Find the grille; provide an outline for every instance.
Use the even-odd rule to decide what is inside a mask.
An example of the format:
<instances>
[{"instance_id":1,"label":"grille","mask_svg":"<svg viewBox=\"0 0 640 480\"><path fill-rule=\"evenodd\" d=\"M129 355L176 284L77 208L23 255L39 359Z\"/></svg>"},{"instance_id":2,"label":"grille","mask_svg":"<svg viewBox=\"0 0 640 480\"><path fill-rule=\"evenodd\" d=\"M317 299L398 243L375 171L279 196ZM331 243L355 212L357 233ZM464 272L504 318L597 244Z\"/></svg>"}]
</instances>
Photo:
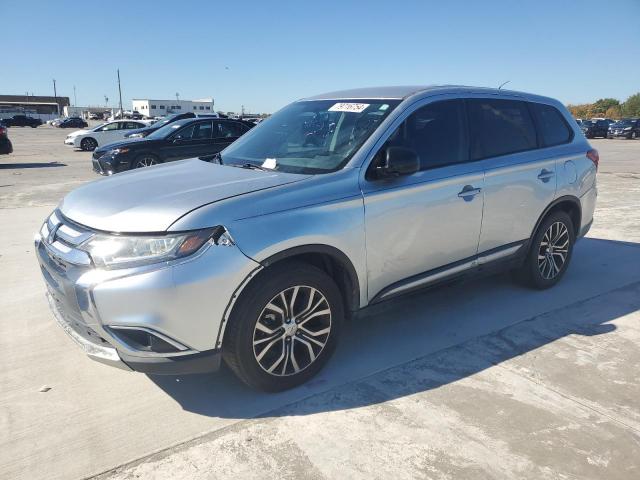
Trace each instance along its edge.
<instances>
[{"instance_id":1,"label":"grille","mask_svg":"<svg viewBox=\"0 0 640 480\"><path fill-rule=\"evenodd\" d=\"M54 211L43 225L40 232L42 239L49 253L58 260L60 260L64 263L76 265L90 265L90 259L87 253L76 247L93 236L93 232L77 225L62 216L59 211Z\"/></svg>"}]
</instances>

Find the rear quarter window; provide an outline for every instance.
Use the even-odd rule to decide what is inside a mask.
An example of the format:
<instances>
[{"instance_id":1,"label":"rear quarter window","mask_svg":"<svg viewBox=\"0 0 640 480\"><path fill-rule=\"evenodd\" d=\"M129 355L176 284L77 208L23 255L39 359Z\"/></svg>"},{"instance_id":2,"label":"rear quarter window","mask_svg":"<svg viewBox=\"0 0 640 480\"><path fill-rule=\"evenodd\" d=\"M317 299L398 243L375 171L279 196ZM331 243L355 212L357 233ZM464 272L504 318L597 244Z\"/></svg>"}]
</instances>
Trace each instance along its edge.
<instances>
[{"instance_id":1,"label":"rear quarter window","mask_svg":"<svg viewBox=\"0 0 640 480\"><path fill-rule=\"evenodd\" d=\"M547 105L535 103L529 103L536 119L537 124L541 141L543 147L547 147L567 143L572 139L573 133L561 113L554 107Z\"/></svg>"}]
</instances>

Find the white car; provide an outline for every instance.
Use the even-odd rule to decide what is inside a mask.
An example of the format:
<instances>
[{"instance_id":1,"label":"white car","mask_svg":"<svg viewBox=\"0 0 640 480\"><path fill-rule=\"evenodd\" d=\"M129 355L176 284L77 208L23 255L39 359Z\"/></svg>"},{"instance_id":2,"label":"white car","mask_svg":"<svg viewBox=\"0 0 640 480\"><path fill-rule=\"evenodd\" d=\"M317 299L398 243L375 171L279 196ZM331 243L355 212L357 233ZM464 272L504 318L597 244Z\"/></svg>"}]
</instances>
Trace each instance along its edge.
<instances>
[{"instance_id":1,"label":"white car","mask_svg":"<svg viewBox=\"0 0 640 480\"><path fill-rule=\"evenodd\" d=\"M99 125L96 128L79 130L72 133L67 136L64 142L67 145L76 147L86 151L92 151L98 147L124 139L125 135L132 130L146 127L151 122L135 120L117 120Z\"/></svg>"}]
</instances>

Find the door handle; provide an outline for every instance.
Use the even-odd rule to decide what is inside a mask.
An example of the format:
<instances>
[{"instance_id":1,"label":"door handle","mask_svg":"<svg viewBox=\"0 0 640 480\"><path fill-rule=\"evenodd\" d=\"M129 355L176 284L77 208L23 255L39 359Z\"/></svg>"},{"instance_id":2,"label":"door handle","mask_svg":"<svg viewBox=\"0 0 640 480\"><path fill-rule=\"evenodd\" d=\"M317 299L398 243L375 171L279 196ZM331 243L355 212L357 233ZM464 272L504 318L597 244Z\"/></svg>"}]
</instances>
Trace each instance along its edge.
<instances>
[{"instance_id":1,"label":"door handle","mask_svg":"<svg viewBox=\"0 0 640 480\"><path fill-rule=\"evenodd\" d=\"M474 188L473 186L469 185L465 185L462 191L458 193L458 197L462 198L466 201L470 201L477 195L481 192L481 188Z\"/></svg>"},{"instance_id":2,"label":"door handle","mask_svg":"<svg viewBox=\"0 0 640 480\"><path fill-rule=\"evenodd\" d=\"M554 172L546 169L543 169L537 177L540 180L545 183L549 181L549 179L553 177L555 174Z\"/></svg>"}]
</instances>

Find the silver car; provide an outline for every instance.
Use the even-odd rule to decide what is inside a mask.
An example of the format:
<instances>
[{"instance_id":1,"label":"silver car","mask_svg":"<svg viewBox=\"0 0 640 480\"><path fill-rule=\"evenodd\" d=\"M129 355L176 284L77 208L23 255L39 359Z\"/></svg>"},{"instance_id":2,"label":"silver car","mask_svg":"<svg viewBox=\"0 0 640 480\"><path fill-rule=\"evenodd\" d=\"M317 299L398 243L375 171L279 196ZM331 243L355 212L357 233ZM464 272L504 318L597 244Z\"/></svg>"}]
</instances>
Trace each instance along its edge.
<instances>
[{"instance_id":1,"label":"silver car","mask_svg":"<svg viewBox=\"0 0 640 480\"><path fill-rule=\"evenodd\" d=\"M330 93L297 101L274 114L209 161L193 159L137 170L87 184L69 193L36 234L36 250L55 318L92 359L153 375L206 372L218 369L222 360L248 385L272 392L293 387L316 375L334 351L343 321L365 306L456 278L503 269L513 270L516 279L540 290L559 282L569 265L575 241L591 227L595 205L598 156L561 103L550 98L510 91L456 86L366 88Z\"/></svg>"}]
</instances>

